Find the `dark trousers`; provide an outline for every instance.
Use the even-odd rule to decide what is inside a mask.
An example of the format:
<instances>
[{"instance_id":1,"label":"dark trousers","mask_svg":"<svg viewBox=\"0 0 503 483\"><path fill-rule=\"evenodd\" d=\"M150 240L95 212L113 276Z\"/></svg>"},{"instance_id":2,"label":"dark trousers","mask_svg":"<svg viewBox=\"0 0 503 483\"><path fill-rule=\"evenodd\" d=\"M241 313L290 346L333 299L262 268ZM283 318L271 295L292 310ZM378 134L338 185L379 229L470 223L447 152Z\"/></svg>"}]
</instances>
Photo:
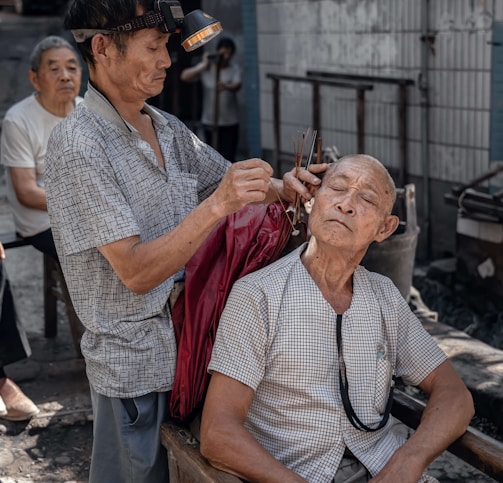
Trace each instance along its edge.
<instances>
[{"instance_id":1,"label":"dark trousers","mask_svg":"<svg viewBox=\"0 0 503 483\"><path fill-rule=\"evenodd\" d=\"M0 320L0 369L9 364L26 358L31 355L31 350L24 329L18 320L9 281L7 277L6 270L3 261L0 260L0 305L1 309Z\"/></svg>"},{"instance_id":2,"label":"dark trousers","mask_svg":"<svg viewBox=\"0 0 503 483\"><path fill-rule=\"evenodd\" d=\"M226 126L220 126L218 129L218 146L213 146L213 126L204 125L205 142L215 148L223 157L232 162L236 161L236 154L238 145L239 125Z\"/></svg>"}]
</instances>

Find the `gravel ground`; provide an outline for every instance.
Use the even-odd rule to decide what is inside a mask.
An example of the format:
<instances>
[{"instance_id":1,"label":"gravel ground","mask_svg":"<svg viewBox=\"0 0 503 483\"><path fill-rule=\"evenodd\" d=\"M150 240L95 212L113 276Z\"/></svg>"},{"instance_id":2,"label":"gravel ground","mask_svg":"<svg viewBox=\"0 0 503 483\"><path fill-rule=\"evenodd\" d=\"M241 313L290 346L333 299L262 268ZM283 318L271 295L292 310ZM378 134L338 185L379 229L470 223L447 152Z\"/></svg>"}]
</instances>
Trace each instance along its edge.
<instances>
[{"instance_id":1,"label":"gravel ground","mask_svg":"<svg viewBox=\"0 0 503 483\"><path fill-rule=\"evenodd\" d=\"M474 283L461 282L455 273L456 265L455 259L438 260L429 266L416 271L417 275L414 278L414 286L420 291L422 299L430 309L438 313L438 319L444 323L464 332L496 348L503 350L503 300L484 292Z\"/></svg>"}]
</instances>

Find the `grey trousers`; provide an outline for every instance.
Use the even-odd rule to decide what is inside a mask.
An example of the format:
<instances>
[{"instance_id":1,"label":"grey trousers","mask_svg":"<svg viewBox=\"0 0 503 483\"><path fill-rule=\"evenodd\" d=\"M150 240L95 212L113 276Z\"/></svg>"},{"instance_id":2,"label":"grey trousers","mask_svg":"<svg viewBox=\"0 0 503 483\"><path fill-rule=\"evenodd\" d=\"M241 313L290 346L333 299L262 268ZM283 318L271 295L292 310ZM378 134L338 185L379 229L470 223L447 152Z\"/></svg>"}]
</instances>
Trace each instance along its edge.
<instances>
[{"instance_id":1,"label":"grey trousers","mask_svg":"<svg viewBox=\"0 0 503 483\"><path fill-rule=\"evenodd\" d=\"M371 476L363 465L354 457L350 457L345 455L340 463L339 468L333 480L333 483L365 483L371 479Z\"/></svg>"},{"instance_id":2,"label":"grey trousers","mask_svg":"<svg viewBox=\"0 0 503 483\"><path fill-rule=\"evenodd\" d=\"M167 393L151 393L140 397L128 399L110 398L97 393L91 387L91 395L94 421L93 426L93 445L89 481L91 483L168 483L168 467L166 451L161 445L160 438L160 426L167 418Z\"/></svg>"}]
</instances>

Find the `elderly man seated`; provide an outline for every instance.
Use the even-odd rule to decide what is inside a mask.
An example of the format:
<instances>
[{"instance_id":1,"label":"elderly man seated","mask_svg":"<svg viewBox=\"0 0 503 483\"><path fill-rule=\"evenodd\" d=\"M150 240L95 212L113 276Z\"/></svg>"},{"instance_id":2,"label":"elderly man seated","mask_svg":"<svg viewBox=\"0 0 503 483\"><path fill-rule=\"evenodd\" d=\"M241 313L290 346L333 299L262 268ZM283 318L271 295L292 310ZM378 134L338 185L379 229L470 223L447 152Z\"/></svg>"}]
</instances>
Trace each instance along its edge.
<instances>
[{"instance_id":1,"label":"elderly man seated","mask_svg":"<svg viewBox=\"0 0 503 483\"><path fill-rule=\"evenodd\" d=\"M359 266L371 242L381 242L395 231L399 220L392 213L395 196L394 182L380 161L365 155L345 156L330 166L316 195L309 221L311 236L309 242L273 264L238 281L233 288L222 316L209 367L212 376L204 407L201 428L201 451L214 466L253 482L375 482L398 483L436 481L423 472L446 447L466 430L474 411L471 395L444 354L422 326L390 279ZM389 415L394 379L398 377L428 393L429 400L417 431L406 441L392 431L394 421Z\"/></svg>"}]
</instances>

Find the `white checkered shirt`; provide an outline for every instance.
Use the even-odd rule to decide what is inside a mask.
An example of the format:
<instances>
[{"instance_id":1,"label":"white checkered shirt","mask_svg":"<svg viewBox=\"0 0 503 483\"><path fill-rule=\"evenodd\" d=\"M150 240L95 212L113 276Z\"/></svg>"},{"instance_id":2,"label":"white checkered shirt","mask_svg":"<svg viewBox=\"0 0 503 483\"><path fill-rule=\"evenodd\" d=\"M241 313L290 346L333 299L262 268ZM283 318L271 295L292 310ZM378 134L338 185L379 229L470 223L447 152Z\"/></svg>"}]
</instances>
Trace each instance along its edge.
<instances>
[{"instance_id":1,"label":"white checkered shirt","mask_svg":"<svg viewBox=\"0 0 503 483\"><path fill-rule=\"evenodd\" d=\"M300 260L301 247L275 263L240 280L234 285L221 319L209 367L209 371L218 371L251 387L255 392L246 423L248 429L274 457L310 482L330 482L336 473L346 445L372 474L376 475L403 441L391 431L395 421L391 417L384 428L374 433L365 433L354 428L345 415L339 391L336 334L336 314L322 295ZM354 276L352 305L343 315L342 335L344 357L349 384L351 401L357 415L366 425L375 427L381 420L389 393L391 376L395 375L416 386L447 357L424 329L396 288L388 278L357 266Z\"/></svg>"},{"instance_id":2,"label":"white checkered shirt","mask_svg":"<svg viewBox=\"0 0 503 483\"><path fill-rule=\"evenodd\" d=\"M134 293L125 287L97 247L138 234L142 241L152 240L173 229L203 199L213 192L230 164L215 151L204 144L179 120L145 105L144 109L151 116L167 169L158 166L154 152L134 128L126 123L104 97L89 85L84 101L54 129L49 142L45 175L49 211L55 242L76 311L87 330L82 339L82 351L85 356L89 380L97 392L110 397L135 397L154 391L166 391L172 387L176 358L176 346L170 315L166 305L173 284L174 276L144 295Z\"/></svg>"}]
</instances>

